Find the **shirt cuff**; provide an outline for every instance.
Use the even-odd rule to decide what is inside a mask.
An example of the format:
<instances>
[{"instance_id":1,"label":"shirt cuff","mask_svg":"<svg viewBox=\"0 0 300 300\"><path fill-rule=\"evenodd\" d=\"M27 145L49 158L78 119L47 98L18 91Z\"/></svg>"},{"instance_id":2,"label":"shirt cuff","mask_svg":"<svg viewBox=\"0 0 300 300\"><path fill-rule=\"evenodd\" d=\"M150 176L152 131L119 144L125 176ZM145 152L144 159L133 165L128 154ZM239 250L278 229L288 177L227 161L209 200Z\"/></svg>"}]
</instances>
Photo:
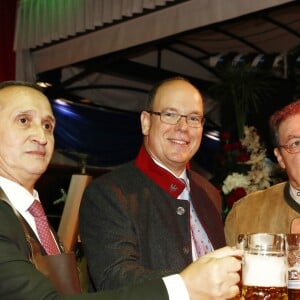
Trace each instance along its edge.
<instances>
[{"instance_id":1,"label":"shirt cuff","mask_svg":"<svg viewBox=\"0 0 300 300\"><path fill-rule=\"evenodd\" d=\"M184 282L182 278L179 274L177 274L168 276L162 278L166 287L169 296L169 300L190 300L190 298L186 287Z\"/></svg>"}]
</instances>

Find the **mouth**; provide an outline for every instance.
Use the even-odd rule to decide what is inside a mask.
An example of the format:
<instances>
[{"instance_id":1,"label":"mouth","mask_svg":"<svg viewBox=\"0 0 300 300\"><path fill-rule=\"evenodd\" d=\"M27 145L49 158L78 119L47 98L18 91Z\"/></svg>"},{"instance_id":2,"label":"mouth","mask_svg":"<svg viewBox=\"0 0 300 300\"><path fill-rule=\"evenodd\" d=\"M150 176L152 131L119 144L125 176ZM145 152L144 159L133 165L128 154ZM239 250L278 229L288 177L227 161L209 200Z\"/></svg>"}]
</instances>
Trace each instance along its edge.
<instances>
[{"instance_id":1,"label":"mouth","mask_svg":"<svg viewBox=\"0 0 300 300\"><path fill-rule=\"evenodd\" d=\"M45 151L37 150L32 150L34 151L29 151L26 153L31 154L36 156L45 157L46 156L46 152Z\"/></svg>"},{"instance_id":2,"label":"mouth","mask_svg":"<svg viewBox=\"0 0 300 300\"><path fill-rule=\"evenodd\" d=\"M175 144L182 145L188 145L190 142L182 140L174 139L168 139L169 141Z\"/></svg>"}]
</instances>

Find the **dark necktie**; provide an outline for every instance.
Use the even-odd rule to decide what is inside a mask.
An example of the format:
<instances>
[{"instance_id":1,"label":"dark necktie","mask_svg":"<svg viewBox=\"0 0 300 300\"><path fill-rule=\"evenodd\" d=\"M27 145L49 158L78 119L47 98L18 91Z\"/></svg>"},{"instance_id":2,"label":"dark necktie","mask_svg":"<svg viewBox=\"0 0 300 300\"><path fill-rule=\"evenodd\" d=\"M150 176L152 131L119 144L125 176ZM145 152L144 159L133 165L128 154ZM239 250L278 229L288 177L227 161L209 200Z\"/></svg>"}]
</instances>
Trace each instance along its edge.
<instances>
[{"instance_id":1,"label":"dark necktie","mask_svg":"<svg viewBox=\"0 0 300 300\"><path fill-rule=\"evenodd\" d=\"M48 221L43 208L40 202L36 200L34 200L34 201L28 210L34 218L36 224L37 230L41 243L45 250L48 255L52 255L59 254L60 252L52 234L51 233Z\"/></svg>"}]
</instances>

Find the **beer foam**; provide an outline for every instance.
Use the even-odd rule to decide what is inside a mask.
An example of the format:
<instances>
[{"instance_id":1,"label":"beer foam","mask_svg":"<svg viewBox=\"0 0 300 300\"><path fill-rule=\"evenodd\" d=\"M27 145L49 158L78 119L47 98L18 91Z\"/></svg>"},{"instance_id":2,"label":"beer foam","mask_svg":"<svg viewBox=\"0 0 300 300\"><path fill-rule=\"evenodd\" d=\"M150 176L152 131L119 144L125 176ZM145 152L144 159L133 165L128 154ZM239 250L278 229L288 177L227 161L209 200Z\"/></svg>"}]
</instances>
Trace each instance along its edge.
<instances>
[{"instance_id":1,"label":"beer foam","mask_svg":"<svg viewBox=\"0 0 300 300\"><path fill-rule=\"evenodd\" d=\"M243 285L252 286L275 287L282 287L287 286L287 266L286 257L282 256L276 256L260 255L245 253L242 271L242 277Z\"/></svg>"}]
</instances>

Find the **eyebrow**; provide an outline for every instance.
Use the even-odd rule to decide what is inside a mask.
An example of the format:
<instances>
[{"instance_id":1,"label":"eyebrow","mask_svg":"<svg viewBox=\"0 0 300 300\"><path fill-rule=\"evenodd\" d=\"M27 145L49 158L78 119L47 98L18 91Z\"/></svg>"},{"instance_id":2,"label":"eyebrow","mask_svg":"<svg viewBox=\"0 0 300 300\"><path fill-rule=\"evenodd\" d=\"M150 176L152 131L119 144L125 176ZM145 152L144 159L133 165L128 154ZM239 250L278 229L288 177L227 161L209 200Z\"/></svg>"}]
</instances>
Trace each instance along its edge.
<instances>
[{"instance_id":1,"label":"eyebrow","mask_svg":"<svg viewBox=\"0 0 300 300\"><path fill-rule=\"evenodd\" d=\"M31 109L28 110L20 111L17 112L17 116L19 114L24 114L33 115L35 112L35 110ZM43 120L49 120L55 123L56 121L55 117L53 116L55 115L47 115L46 117L42 117Z\"/></svg>"},{"instance_id":2,"label":"eyebrow","mask_svg":"<svg viewBox=\"0 0 300 300\"><path fill-rule=\"evenodd\" d=\"M290 135L289 134L288 139L296 138L300 138L300 134L299 136L295 135Z\"/></svg>"},{"instance_id":3,"label":"eyebrow","mask_svg":"<svg viewBox=\"0 0 300 300\"><path fill-rule=\"evenodd\" d=\"M56 121L55 117L51 115L49 115L44 119L49 119L53 122L55 123Z\"/></svg>"},{"instance_id":4,"label":"eyebrow","mask_svg":"<svg viewBox=\"0 0 300 300\"><path fill-rule=\"evenodd\" d=\"M179 113L178 109L176 108L171 107L167 107L159 110L162 112L168 111L168 110L173 112L173 111L177 113ZM192 112L187 115L193 114L197 115L202 116L205 114L198 111L194 111Z\"/></svg>"}]
</instances>

